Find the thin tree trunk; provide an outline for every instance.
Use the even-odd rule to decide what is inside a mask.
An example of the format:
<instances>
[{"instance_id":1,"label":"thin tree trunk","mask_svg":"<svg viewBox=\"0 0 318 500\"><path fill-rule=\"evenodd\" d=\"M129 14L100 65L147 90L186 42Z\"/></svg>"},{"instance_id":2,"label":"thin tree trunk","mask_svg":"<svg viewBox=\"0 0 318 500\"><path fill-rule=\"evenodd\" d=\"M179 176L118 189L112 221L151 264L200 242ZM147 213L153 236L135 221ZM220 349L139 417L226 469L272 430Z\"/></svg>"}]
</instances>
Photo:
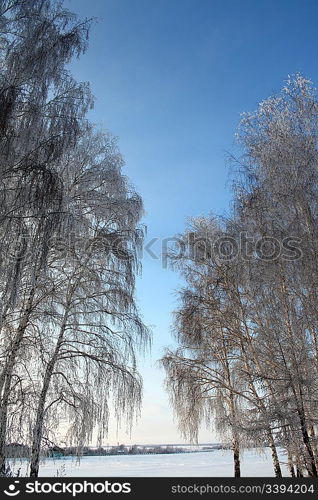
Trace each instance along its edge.
<instances>
[{"instance_id":1,"label":"thin tree trunk","mask_svg":"<svg viewBox=\"0 0 318 500\"><path fill-rule=\"evenodd\" d=\"M303 441L307 450L309 462L309 467L307 467L308 472L309 476L313 477L317 477L317 471L314 454L311 445L309 435L307 429L304 413L303 411L299 410L298 412L300 420L302 436L303 437Z\"/></svg>"},{"instance_id":2,"label":"thin tree trunk","mask_svg":"<svg viewBox=\"0 0 318 500\"><path fill-rule=\"evenodd\" d=\"M229 401L229 408L231 417L232 431L232 445L234 465L234 477L241 477L240 468L240 453L239 440L237 436L236 419L236 411L234 399L234 394L230 388ZM229 388L231 385L231 375L227 356L228 356L224 337L222 338L223 346L223 350L225 362L225 366L226 376Z\"/></svg>"},{"instance_id":3,"label":"thin tree trunk","mask_svg":"<svg viewBox=\"0 0 318 500\"><path fill-rule=\"evenodd\" d=\"M310 423L308 426L308 431L309 437L313 439L312 447L315 458L316 468L318 467L318 452L316 442L316 436L314 428L312 424Z\"/></svg>"},{"instance_id":4,"label":"thin tree trunk","mask_svg":"<svg viewBox=\"0 0 318 500\"><path fill-rule=\"evenodd\" d=\"M40 394L38 406L37 410L37 414L35 426L33 432L33 439L31 452L30 471L30 477L38 477L41 446L42 439L43 433L43 425L45 413L45 406L47 394L50 384L55 365L58 356L59 348L60 347L56 347L54 354L47 367L44 378L43 383L42 389Z\"/></svg>"},{"instance_id":5,"label":"thin tree trunk","mask_svg":"<svg viewBox=\"0 0 318 500\"><path fill-rule=\"evenodd\" d=\"M291 454L289 450L287 448L288 462L288 469L291 477L296 477L295 470Z\"/></svg>"},{"instance_id":6,"label":"thin tree trunk","mask_svg":"<svg viewBox=\"0 0 318 500\"><path fill-rule=\"evenodd\" d=\"M39 459L40 455L41 445L43 430L43 422L45 410L45 405L46 397L54 367L53 358L48 366L45 374L44 381L38 404L37 413L36 423L33 432L33 438L31 455L30 470L30 477L38 477L39 467Z\"/></svg>"},{"instance_id":7,"label":"thin tree trunk","mask_svg":"<svg viewBox=\"0 0 318 500\"><path fill-rule=\"evenodd\" d=\"M248 356L244 344L242 337L240 340L241 350L244 357L244 362L246 373L248 377L248 381L249 387L255 398L258 409L263 413L266 419L267 414L267 410L262 400L259 396L255 387L250 371L248 363ZM275 477L282 477L282 474L276 447L271 429L268 425L266 432L270 447L275 475ZM245 327L246 339L248 339L248 344L250 348L251 346L254 352L254 349L250 340L249 331L246 322L243 316L242 320ZM254 361L257 365L261 374L261 371L257 357L254 353ZM241 301L240 303L241 307L242 307Z\"/></svg>"},{"instance_id":8,"label":"thin tree trunk","mask_svg":"<svg viewBox=\"0 0 318 500\"><path fill-rule=\"evenodd\" d=\"M36 422L33 433L33 437L30 466L30 477L38 477L41 445L43 434L43 425L45 413L45 407L46 399L51 380L58 357L61 346L62 345L65 331L68 314L68 307L65 312L59 335L54 353L46 369L44 377L37 410Z\"/></svg>"},{"instance_id":9,"label":"thin tree trunk","mask_svg":"<svg viewBox=\"0 0 318 500\"><path fill-rule=\"evenodd\" d=\"M8 405L9 401L12 377L16 359L19 350L28 324L33 302L35 291L35 285L30 292L27 303L27 305L18 328L16 336L11 348L11 352L1 375L1 381L3 385L3 391L1 400L0 417L0 476L4 476L6 467L5 449L6 443L7 425Z\"/></svg>"},{"instance_id":10,"label":"thin tree trunk","mask_svg":"<svg viewBox=\"0 0 318 500\"><path fill-rule=\"evenodd\" d=\"M43 386L40 395L35 426L33 432L33 438L31 455L30 468L30 477L38 477L39 467L39 461L40 457L41 445L43 433L43 424L45 412L45 406L46 398L54 368L56 360L55 353L53 357L49 363L44 377Z\"/></svg>"},{"instance_id":11,"label":"thin tree trunk","mask_svg":"<svg viewBox=\"0 0 318 500\"><path fill-rule=\"evenodd\" d=\"M267 430L267 435L271 452L273 463L275 475L275 477L282 477L282 473L278 456L276 447L273 436L271 430Z\"/></svg>"},{"instance_id":12,"label":"thin tree trunk","mask_svg":"<svg viewBox=\"0 0 318 500\"><path fill-rule=\"evenodd\" d=\"M234 477L241 477L240 462L240 456L239 443L237 439L234 439L233 442L233 450L234 470Z\"/></svg>"}]
</instances>

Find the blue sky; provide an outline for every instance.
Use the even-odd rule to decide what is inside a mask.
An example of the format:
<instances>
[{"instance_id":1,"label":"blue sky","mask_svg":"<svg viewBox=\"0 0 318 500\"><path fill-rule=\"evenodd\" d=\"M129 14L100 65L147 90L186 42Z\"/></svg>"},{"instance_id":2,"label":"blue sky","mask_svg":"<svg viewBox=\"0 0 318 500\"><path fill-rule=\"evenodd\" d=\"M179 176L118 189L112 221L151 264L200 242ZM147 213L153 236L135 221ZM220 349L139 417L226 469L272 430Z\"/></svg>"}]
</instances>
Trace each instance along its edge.
<instances>
[{"instance_id":1,"label":"blue sky","mask_svg":"<svg viewBox=\"0 0 318 500\"><path fill-rule=\"evenodd\" d=\"M82 17L96 17L100 20L92 27L88 52L71 66L77 80L90 81L96 100L95 109L90 114L91 120L119 137L119 147L127 162L124 171L143 198L146 214L143 221L148 227L147 242L154 238L168 238L183 230L187 216L227 212L231 197L229 175L226 159L228 153L235 151L234 136L241 112L254 110L258 102L281 88L288 74L300 72L318 84L318 41L317 28L318 2L309 0L75 0L64 0L65 6ZM111 424L109 443L126 442L141 443L182 442L173 419L167 396L162 386L164 375L156 366L156 360L162 355L164 346L173 345L170 329L172 311L176 304L176 291L180 283L179 277L171 271L162 268L161 259L143 258L143 273L137 284L137 298L145 323L154 327L152 357L141 362L141 371L144 376L145 395L142 416L130 440L122 429L116 436L116 426ZM216 439L212 431L202 429L201 442ZM152 248L160 254L160 241Z\"/></svg>"}]
</instances>

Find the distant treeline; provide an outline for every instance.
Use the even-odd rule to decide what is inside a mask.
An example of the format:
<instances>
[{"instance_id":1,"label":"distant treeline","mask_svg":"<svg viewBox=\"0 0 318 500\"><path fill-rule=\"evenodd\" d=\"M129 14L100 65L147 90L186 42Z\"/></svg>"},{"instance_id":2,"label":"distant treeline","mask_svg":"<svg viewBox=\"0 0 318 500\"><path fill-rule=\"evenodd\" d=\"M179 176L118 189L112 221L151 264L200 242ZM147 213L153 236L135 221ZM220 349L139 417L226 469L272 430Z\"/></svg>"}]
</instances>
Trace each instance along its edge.
<instances>
[{"instance_id":1,"label":"distant treeline","mask_svg":"<svg viewBox=\"0 0 318 500\"><path fill-rule=\"evenodd\" d=\"M125 455L154 454L168 454L185 453L201 451L211 451L225 447L221 445L211 445L196 449L191 450L188 448L172 445L157 445L153 446L141 445L137 445L127 446L122 444L117 446L97 447L85 447L81 450L75 447L66 447L64 448L56 446L49 447L46 451L47 457L76 456L80 455L89 456ZM28 446L14 443L7 446L6 452L8 457L13 458L28 458L30 455L30 450Z\"/></svg>"},{"instance_id":2,"label":"distant treeline","mask_svg":"<svg viewBox=\"0 0 318 500\"><path fill-rule=\"evenodd\" d=\"M151 454L168 454L185 453L201 451L211 451L226 448L222 445L212 445L192 450L188 448L172 445L137 445L127 446L122 444L117 446L92 448L90 447L84 447L80 454L86 456L95 456L118 455L128 455ZM59 449L59 452L53 450L53 455L59 453L65 456L75 456L79 454L78 449L74 447L68 447L70 448ZM52 450L51 452L50 451L52 457Z\"/></svg>"},{"instance_id":3,"label":"distant treeline","mask_svg":"<svg viewBox=\"0 0 318 500\"><path fill-rule=\"evenodd\" d=\"M82 453L84 455L102 456L107 455L126 455L149 454L163 454L182 453L188 451L185 449L180 447L170 446L146 446L138 445L126 446L122 444L118 446L106 447L93 448L85 447ZM65 448L65 455L76 455L78 451L74 448Z\"/></svg>"}]
</instances>

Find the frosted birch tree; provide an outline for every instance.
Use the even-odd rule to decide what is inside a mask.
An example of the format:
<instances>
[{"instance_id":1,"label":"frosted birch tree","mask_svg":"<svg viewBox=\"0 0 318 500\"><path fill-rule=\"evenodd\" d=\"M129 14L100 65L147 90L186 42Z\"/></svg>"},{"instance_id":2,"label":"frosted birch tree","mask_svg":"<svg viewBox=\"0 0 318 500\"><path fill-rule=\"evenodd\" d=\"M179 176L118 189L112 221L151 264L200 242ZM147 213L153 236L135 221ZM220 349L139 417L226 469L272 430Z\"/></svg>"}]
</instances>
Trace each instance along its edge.
<instances>
[{"instance_id":1,"label":"frosted birch tree","mask_svg":"<svg viewBox=\"0 0 318 500\"><path fill-rule=\"evenodd\" d=\"M76 82L65 68L66 63L86 50L90 21L80 21L59 2L45 0L0 2L1 71L0 84L1 120L0 127L0 174L1 186L0 215L1 280L0 395L0 474L6 474L5 448L9 438L27 438L26 428L32 428L31 476L37 475L44 428L47 438L55 431L50 426L59 423L61 414L69 424L69 439L74 439L79 448L92 437L90 424L99 423L100 440L107 430L109 391L118 399L114 409L131 423L140 403L141 381L136 369L135 348L148 342L147 331L139 317L134 300L134 276L138 269L137 249L144 235L138 225L142 212L141 199L130 187L121 172L122 160L110 135L96 134L88 124L85 116L93 101L88 84ZM67 252L61 256L61 244Z\"/></svg>"},{"instance_id":2,"label":"frosted birch tree","mask_svg":"<svg viewBox=\"0 0 318 500\"><path fill-rule=\"evenodd\" d=\"M315 428L317 367L315 362L316 352L317 319L315 302L316 292L317 261L315 257L317 249L317 119L318 103L312 83L299 75L288 80L281 93L262 102L256 112L244 116L238 133L244 148L242 179L238 184L238 200L240 207L240 217L255 235L275 239L280 245L289 238L298 242L300 253L290 251L256 267L257 279L250 283L251 290L258 288L257 296L262 299L256 306L263 321L260 327L260 337L267 347L271 358L271 364L276 393L285 405L286 413L283 423L289 422L289 442L297 441L304 468L312 476L317 476L317 464ZM257 267L263 271L257 272Z\"/></svg>"},{"instance_id":3,"label":"frosted birch tree","mask_svg":"<svg viewBox=\"0 0 318 500\"><path fill-rule=\"evenodd\" d=\"M74 243L70 242L62 259L56 259L53 252L52 283L58 283L55 276L63 277L53 296L55 313L53 317L57 332L51 349L46 349L48 357L44 367L44 373L36 415L36 424L34 428L31 463L31 475L36 476L38 472L40 448L45 414L48 410L56 412L56 405L68 406L74 421L69 430L70 439L75 439L78 448L90 440L95 423L99 428L99 444L104 436L108 425L108 403L111 391L118 423L125 417L129 426L138 412L141 399L141 381L136 368L136 348L146 346L150 337L139 316L134 301L134 274L138 265L138 249L142 241L142 232L137 225L142 212L141 199L128 185L121 173L122 161L111 136L86 134L67 162L69 191L68 198L74 220ZM82 390L76 393L77 404L73 400L76 387L83 377ZM67 403L64 394L72 390L72 404ZM78 407L85 408L87 413L81 413Z\"/></svg>"},{"instance_id":4,"label":"frosted birch tree","mask_svg":"<svg viewBox=\"0 0 318 500\"><path fill-rule=\"evenodd\" d=\"M78 85L64 69L66 63L85 49L88 23L75 24L72 16L57 3L54 7L49 1L26 2L22 1L2 1L0 6L1 58L2 70L0 88L2 115L0 146L1 178L1 222L2 282L1 301L3 360L0 377L1 402L0 417L0 471L4 472L4 452L8 407L13 373L17 355L27 327L36 291L37 282L44 269L47 250L46 243L58 228L61 217L62 186L57 167L60 154L69 147L73 147L83 122L84 115L92 101L88 87L84 85Z\"/></svg>"},{"instance_id":5,"label":"frosted birch tree","mask_svg":"<svg viewBox=\"0 0 318 500\"><path fill-rule=\"evenodd\" d=\"M181 304L176 316L187 319L176 324L179 349L174 353L168 353L163 360L174 406L182 428L194 421L196 431L205 413L216 426L221 415L225 415L224 396L220 390L222 405L216 405L215 395L211 390L222 386L224 370L217 369L216 385L210 385L213 378L209 373L209 389L201 393L206 367L216 360L204 346L215 344L214 352L228 362L232 381L240 381L230 387L236 395L236 427L239 431L240 441L247 445L260 446L262 441L271 447L275 476L282 476L276 447L278 443L285 447L289 471L292 476L301 475L317 476L317 311L316 307L317 281L317 133L317 97L310 81L297 75L288 80L281 93L262 102L256 112L243 114L238 136L243 148L243 155L236 163L238 170L235 183L233 211L223 227L229 249L229 258L220 266L216 266L215 256L209 252L219 238L214 219L195 219L194 230L199 248L203 247L199 260L182 256L177 265L186 281L186 287L181 292ZM184 388L189 381L197 388L187 402ZM223 349L225 339L229 352ZM228 420L225 428L233 428ZM198 231L199 227L211 228ZM193 410L194 420L189 417Z\"/></svg>"}]
</instances>

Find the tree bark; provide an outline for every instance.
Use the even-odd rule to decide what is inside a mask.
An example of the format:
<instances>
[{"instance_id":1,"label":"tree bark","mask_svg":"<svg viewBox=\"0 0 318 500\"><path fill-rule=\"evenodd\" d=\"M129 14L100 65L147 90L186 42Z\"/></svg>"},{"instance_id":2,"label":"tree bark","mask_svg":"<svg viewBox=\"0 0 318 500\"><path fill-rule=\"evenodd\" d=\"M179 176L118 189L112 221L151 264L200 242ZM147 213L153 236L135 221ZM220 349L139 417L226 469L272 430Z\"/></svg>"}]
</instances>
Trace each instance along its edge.
<instances>
[{"instance_id":1,"label":"tree bark","mask_svg":"<svg viewBox=\"0 0 318 500\"><path fill-rule=\"evenodd\" d=\"M307 429L305 418L303 411L298 411L300 420L302 436L303 436L303 441L307 450L309 462L307 468L309 476L313 477L317 477L317 470L316 465L315 458L311 445L309 435Z\"/></svg>"},{"instance_id":2,"label":"tree bark","mask_svg":"<svg viewBox=\"0 0 318 500\"><path fill-rule=\"evenodd\" d=\"M240 455L239 444L236 438L233 441L233 450L234 470L234 477L241 477L240 462Z\"/></svg>"},{"instance_id":3,"label":"tree bark","mask_svg":"<svg viewBox=\"0 0 318 500\"><path fill-rule=\"evenodd\" d=\"M273 463L275 475L275 477L282 477L282 473L278 456L276 447L273 436L271 430L267 430L267 435L271 452Z\"/></svg>"},{"instance_id":4,"label":"tree bark","mask_svg":"<svg viewBox=\"0 0 318 500\"><path fill-rule=\"evenodd\" d=\"M41 445L42 438L43 432L43 423L45 412L45 406L46 398L55 364L55 360L53 356L49 363L44 377L43 386L40 395L35 426L33 432L33 438L31 455L30 468L30 477L38 477L39 469L39 464Z\"/></svg>"}]
</instances>

